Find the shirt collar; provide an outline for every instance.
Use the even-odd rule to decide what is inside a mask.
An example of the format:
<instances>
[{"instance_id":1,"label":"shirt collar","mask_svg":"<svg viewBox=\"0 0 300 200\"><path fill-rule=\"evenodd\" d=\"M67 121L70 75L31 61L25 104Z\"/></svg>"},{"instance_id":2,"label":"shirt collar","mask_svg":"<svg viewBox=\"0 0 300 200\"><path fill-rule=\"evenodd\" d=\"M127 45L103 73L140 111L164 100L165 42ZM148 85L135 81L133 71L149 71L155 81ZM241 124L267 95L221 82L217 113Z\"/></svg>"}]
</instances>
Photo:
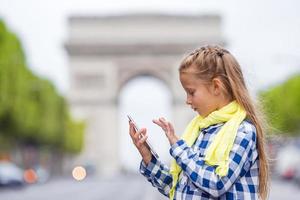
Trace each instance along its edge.
<instances>
[{"instance_id":1,"label":"shirt collar","mask_svg":"<svg viewBox=\"0 0 300 200\"><path fill-rule=\"evenodd\" d=\"M219 129L219 127L220 127L225 123L217 123L219 124L215 124L201 130L203 133L203 134L208 133L212 133Z\"/></svg>"}]
</instances>

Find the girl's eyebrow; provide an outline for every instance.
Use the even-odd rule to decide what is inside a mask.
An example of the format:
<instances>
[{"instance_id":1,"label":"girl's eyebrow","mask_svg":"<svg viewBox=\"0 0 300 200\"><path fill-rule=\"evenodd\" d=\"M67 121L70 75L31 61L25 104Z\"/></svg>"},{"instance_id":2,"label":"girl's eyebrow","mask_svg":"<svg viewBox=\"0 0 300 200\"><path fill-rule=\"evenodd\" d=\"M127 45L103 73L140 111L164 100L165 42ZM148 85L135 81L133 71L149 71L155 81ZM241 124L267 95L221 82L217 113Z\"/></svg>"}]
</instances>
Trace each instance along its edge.
<instances>
[{"instance_id":1,"label":"girl's eyebrow","mask_svg":"<svg viewBox=\"0 0 300 200\"><path fill-rule=\"evenodd\" d=\"M192 88L187 87L183 89L187 92L191 92L195 90Z\"/></svg>"},{"instance_id":2,"label":"girl's eyebrow","mask_svg":"<svg viewBox=\"0 0 300 200\"><path fill-rule=\"evenodd\" d=\"M194 88L188 87L184 88L187 90L194 90Z\"/></svg>"}]
</instances>

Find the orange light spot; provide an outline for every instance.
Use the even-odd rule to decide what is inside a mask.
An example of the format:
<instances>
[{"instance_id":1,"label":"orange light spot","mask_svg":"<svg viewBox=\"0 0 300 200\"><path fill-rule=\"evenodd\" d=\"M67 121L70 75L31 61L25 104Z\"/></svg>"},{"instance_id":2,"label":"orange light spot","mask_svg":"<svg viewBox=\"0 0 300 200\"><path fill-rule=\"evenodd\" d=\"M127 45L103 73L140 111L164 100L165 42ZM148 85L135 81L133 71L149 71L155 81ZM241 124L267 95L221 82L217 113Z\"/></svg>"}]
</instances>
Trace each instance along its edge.
<instances>
[{"instance_id":1,"label":"orange light spot","mask_svg":"<svg viewBox=\"0 0 300 200\"><path fill-rule=\"evenodd\" d=\"M37 176L36 172L32 169L27 169L26 171L25 169L24 175L24 179L26 182L31 184L36 182L37 180Z\"/></svg>"}]
</instances>

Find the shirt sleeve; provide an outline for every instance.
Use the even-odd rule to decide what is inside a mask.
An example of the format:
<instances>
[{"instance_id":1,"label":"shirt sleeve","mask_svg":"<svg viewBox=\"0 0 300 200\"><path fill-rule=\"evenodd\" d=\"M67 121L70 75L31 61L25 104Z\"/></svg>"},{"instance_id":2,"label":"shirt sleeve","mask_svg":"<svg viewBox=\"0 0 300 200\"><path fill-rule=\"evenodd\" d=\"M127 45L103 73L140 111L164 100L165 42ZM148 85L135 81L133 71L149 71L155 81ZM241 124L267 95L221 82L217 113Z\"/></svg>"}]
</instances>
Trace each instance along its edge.
<instances>
[{"instance_id":1,"label":"shirt sleeve","mask_svg":"<svg viewBox=\"0 0 300 200\"><path fill-rule=\"evenodd\" d=\"M243 176L250 168L252 160L252 152L256 150L256 131L254 125L250 125L246 126L238 131L234 144L229 157L229 170L226 176L221 177L215 173L215 166L210 166L205 163L203 154L202 156L197 152L190 147L182 140L180 140L176 143L171 146L170 153L174 158L183 171L189 178L193 182L195 186L204 191L215 197L218 197L227 192L239 177Z\"/></svg>"},{"instance_id":2,"label":"shirt sleeve","mask_svg":"<svg viewBox=\"0 0 300 200\"><path fill-rule=\"evenodd\" d=\"M140 168L140 173L147 178L147 179L154 187L158 188L159 192L168 197L169 197L169 192L172 186L172 180L173 180L171 175L169 172L169 168L158 160L153 156L150 162L147 166L143 161L141 161Z\"/></svg>"}]
</instances>

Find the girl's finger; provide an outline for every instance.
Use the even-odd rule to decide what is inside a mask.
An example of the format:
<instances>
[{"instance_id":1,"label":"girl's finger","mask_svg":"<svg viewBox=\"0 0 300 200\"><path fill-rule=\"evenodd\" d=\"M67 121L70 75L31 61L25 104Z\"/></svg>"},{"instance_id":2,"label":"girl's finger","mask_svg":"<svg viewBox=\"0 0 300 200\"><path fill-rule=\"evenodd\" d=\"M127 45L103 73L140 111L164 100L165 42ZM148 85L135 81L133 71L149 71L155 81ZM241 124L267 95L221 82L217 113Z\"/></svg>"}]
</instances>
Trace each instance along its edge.
<instances>
[{"instance_id":1,"label":"girl's finger","mask_svg":"<svg viewBox=\"0 0 300 200\"><path fill-rule=\"evenodd\" d=\"M171 123L167 121L163 118L160 119L160 120L164 125L166 127L165 131L169 132L171 129L169 129L169 123Z\"/></svg>"},{"instance_id":2,"label":"girl's finger","mask_svg":"<svg viewBox=\"0 0 300 200\"><path fill-rule=\"evenodd\" d=\"M153 120L153 123L157 124L158 126L163 127L163 125L160 121L156 120Z\"/></svg>"},{"instance_id":3,"label":"girl's finger","mask_svg":"<svg viewBox=\"0 0 300 200\"><path fill-rule=\"evenodd\" d=\"M169 122L168 121L169 128L170 126L170 130L173 134L175 132L174 129L173 125Z\"/></svg>"},{"instance_id":4,"label":"girl's finger","mask_svg":"<svg viewBox=\"0 0 300 200\"><path fill-rule=\"evenodd\" d=\"M137 142L139 138L139 134L141 134L139 132L135 132L133 136L133 139L135 143Z\"/></svg>"},{"instance_id":5,"label":"girl's finger","mask_svg":"<svg viewBox=\"0 0 300 200\"><path fill-rule=\"evenodd\" d=\"M161 117L159 118L163 121L165 121L167 120L163 117Z\"/></svg>"},{"instance_id":6,"label":"girl's finger","mask_svg":"<svg viewBox=\"0 0 300 200\"><path fill-rule=\"evenodd\" d=\"M160 116L159 121L162 121L160 122L165 123L166 122L165 118L161 117Z\"/></svg>"},{"instance_id":7,"label":"girl's finger","mask_svg":"<svg viewBox=\"0 0 300 200\"><path fill-rule=\"evenodd\" d=\"M167 123L168 124L167 127L167 135L170 136L170 132L171 133L169 124Z\"/></svg>"},{"instance_id":8,"label":"girl's finger","mask_svg":"<svg viewBox=\"0 0 300 200\"><path fill-rule=\"evenodd\" d=\"M158 119L153 119L153 122L157 124L162 124L162 122Z\"/></svg>"},{"instance_id":9,"label":"girl's finger","mask_svg":"<svg viewBox=\"0 0 300 200\"><path fill-rule=\"evenodd\" d=\"M147 129L143 128L139 130L134 136L135 143L136 143L146 134L146 130Z\"/></svg>"},{"instance_id":10,"label":"girl's finger","mask_svg":"<svg viewBox=\"0 0 300 200\"><path fill-rule=\"evenodd\" d=\"M159 121L155 119L153 119L152 122L158 125L159 125Z\"/></svg>"},{"instance_id":11,"label":"girl's finger","mask_svg":"<svg viewBox=\"0 0 300 200\"><path fill-rule=\"evenodd\" d=\"M167 121L163 118L159 118L159 120L166 128L168 126Z\"/></svg>"},{"instance_id":12,"label":"girl's finger","mask_svg":"<svg viewBox=\"0 0 300 200\"><path fill-rule=\"evenodd\" d=\"M133 140L135 140L139 134L137 133L134 127L134 125L131 121L130 124L130 135Z\"/></svg>"},{"instance_id":13,"label":"girl's finger","mask_svg":"<svg viewBox=\"0 0 300 200\"><path fill-rule=\"evenodd\" d=\"M144 135L138 140L136 145L138 146L136 147L140 147L144 144L148 137L147 135Z\"/></svg>"},{"instance_id":14,"label":"girl's finger","mask_svg":"<svg viewBox=\"0 0 300 200\"><path fill-rule=\"evenodd\" d=\"M157 124L159 126L164 130L166 130L166 126L161 122L157 120L153 120L153 123Z\"/></svg>"},{"instance_id":15,"label":"girl's finger","mask_svg":"<svg viewBox=\"0 0 300 200\"><path fill-rule=\"evenodd\" d=\"M131 122L129 122L129 133L132 138L133 138L135 130L134 131L133 123Z\"/></svg>"}]
</instances>

